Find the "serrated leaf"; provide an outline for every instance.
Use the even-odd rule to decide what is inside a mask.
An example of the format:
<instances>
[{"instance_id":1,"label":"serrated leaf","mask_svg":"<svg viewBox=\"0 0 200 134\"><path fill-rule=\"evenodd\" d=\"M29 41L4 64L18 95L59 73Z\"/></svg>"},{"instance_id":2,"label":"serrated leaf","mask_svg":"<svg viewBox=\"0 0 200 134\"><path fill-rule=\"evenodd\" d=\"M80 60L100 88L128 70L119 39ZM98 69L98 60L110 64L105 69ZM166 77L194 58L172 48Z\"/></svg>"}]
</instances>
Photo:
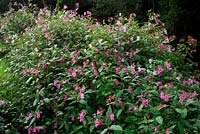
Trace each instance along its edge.
<instances>
[{"instance_id":1,"label":"serrated leaf","mask_svg":"<svg viewBox=\"0 0 200 134\"><path fill-rule=\"evenodd\" d=\"M103 130L100 134L104 134L109 130L107 128Z\"/></svg>"},{"instance_id":2,"label":"serrated leaf","mask_svg":"<svg viewBox=\"0 0 200 134\"><path fill-rule=\"evenodd\" d=\"M122 127L118 125L112 125L108 128L111 130L113 130L122 131Z\"/></svg>"},{"instance_id":3,"label":"serrated leaf","mask_svg":"<svg viewBox=\"0 0 200 134\"><path fill-rule=\"evenodd\" d=\"M156 120L161 126L163 122L163 118L161 116L157 116L159 117L156 117Z\"/></svg>"}]
</instances>

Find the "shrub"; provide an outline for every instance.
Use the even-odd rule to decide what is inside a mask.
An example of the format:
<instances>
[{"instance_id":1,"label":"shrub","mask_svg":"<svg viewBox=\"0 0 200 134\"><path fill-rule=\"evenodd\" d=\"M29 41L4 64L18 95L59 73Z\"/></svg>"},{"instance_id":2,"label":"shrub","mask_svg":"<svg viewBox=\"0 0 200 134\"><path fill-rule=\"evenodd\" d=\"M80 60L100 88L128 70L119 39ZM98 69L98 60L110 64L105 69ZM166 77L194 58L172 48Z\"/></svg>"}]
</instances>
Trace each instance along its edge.
<instances>
[{"instance_id":1,"label":"shrub","mask_svg":"<svg viewBox=\"0 0 200 134\"><path fill-rule=\"evenodd\" d=\"M120 17L114 25L102 25L92 19L89 12L85 17L78 17L75 11L61 11L52 13L46 9L41 9L35 20L36 25L30 28L26 32L12 40L12 45L16 47L9 53L10 64L9 71L13 73L13 77L18 77L17 86L18 92L16 97L13 98L9 111L15 111L12 116L12 122L20 133L25 133L24 129L30 133L76 133L80 134L89 133L115 133L113 134L123 133L127 134L134 133L198 133L200 126L200 122L198 113L200 112L199 95L199 82L192 76L194 72L186 71L190 66L185 64L181 56L181 52L173 50L168 44L168 38L165 34L165 30L161 25L152 23L152 20L140 27L133 17L127 18Z\"/></svg>"}]
</instances>

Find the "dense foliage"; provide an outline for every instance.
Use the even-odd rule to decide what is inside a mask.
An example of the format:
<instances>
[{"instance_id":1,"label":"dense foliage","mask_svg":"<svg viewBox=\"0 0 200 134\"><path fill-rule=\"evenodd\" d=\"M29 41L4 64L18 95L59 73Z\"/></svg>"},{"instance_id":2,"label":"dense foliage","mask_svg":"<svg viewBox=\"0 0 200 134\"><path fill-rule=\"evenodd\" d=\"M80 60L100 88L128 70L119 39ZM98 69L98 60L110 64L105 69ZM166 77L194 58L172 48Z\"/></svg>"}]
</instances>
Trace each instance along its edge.
<instances>
[{"instance_id":1,"label":"dense foliage","mask_svg":"<svg viewBox=\"0 0 200 134\"><path fill-rule=\"evenodd\" d=\"M185 48L183 44L176 48L172 48L168 43L174 38L168 38L166 31L161 22L157 19L155 14L151 17L149 21L142 26L140 26L131 14L129 18L119 17L114 24L104 25L98 23L91 18L91 13L89 12L82 17L78 16L76 12L63 10L54 12L49 11L46 7L38 11L30 12L32 6L28 8L24 7L16 12L11 11L9 14L1 18L1 31L5 34L2 38L9 45L10 51L5 58L10 61L6 71L12 79L1 84L1 91L14 91L12 97L2 96L10 102L0 105L1 111L0 123L3 124L0 130L4 133L27 133L31 134L42 133L59 133L82 134L89 133L114 134L123 133L127 134L134 133L199 133L200 127L200 111L199 94L200 90L198 80L194 77L195 73L192 69L191 65L184 61L186 53L192 51ZM26 22L26 25L20 25L22 21ZM3 88L6 83L8 88ZM17 24L21 28L15 28Z\"/></svg>"}]
</instances>

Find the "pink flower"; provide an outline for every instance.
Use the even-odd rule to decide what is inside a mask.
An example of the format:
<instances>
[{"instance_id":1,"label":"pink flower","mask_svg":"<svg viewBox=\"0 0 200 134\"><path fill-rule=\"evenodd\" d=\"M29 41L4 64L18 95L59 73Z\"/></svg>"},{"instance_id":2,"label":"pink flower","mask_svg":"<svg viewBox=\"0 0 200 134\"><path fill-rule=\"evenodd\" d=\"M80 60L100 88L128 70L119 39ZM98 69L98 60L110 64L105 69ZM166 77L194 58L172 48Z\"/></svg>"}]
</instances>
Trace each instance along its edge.
<instances>
[{"instance_id":1,"label":"pink flower","mask_svg":"<svg viewBox=\"0 0 200 134\"><path fill-rule=\"evenodd\" d=\"M116 74L118 74L120 70L119 66L118 68L117 66L115 69Z\"/></svg>"},{"instance_id":2,"label":"pink flower","mask_svg":"<svg viewBox=\"0 0 200 134\"><path fill-rule=\"evenodd\" d=\"M158 81L160 82L156 82L156 86L159 87L163 86L162 85L162 82Z\"/></svg>"},{"instance_id":3,"label":"pink flower","mask_svg":"<svg viewBox=\"0 0 200 134\"><path fill-rule=\"evenodd\" d=\"M72 65L74 65L76 62L76 60L74 56L72 57L71 58Z\"/></svg>"},{"instance_id":4,"label":"pink flower","mask_svg":"<svg viewBox=\"0 0 200 134\"><path fill-rule=\"evenodd\" d=\"M63 62L65 60L64 57L65 56L61 56L59 59L59 61Z\"/></svg>"},{"instance_id":5,"label":"pink flower","mask_svg":"<svg viewBox=\"0 0 200 134\"><path fill-rule=\"evenodd\" d=\"M35 115L36 113L36 118L39 119L40 117L40 111L36 111Z\"/></svg>"},{"instance_id":6,"label":"pink flower","mask_svg":"<svg viewBox=\"0 0 200 134\"><path fill-rule=\"evenodd\" d=\"M128 88L128 93L132 93L133 92L132 88Z\"/></svg>"},{"instance_id":7,"label":"pink flower","mask_svg":"<svg viewBox=\"0 0 200 134\"><path fill-rule=\"evenodd\" d=\"M94 75L96 76L98 73L96 69L94 69Z\"/></svg>"},{"instance_id":8,"label":"pink flower","mask_svg":"<svg viewBox=\"0 0 200 134\"><path fill-rule=\"evenodd\" d=\"M32 117L32 113L29 113L28 115L28 119L31 119Z\"/></svg>"},{"instance_id":9,"label":"pink flower","mask_svg":"<svg viewBox=\"0 0 200 134\"><path fill-rule=\"evenodd\" d=\"M75 116L73 114L71 117L71 121L74 121L75 120Z\"/></svg>"},{"instance_id":10,"label":"pink flower","mask_svg":"<svg viewBox=\"0 0 200 134\"><path fill-rule=\"evenodd\" d=\"M169 64L167 60L164 64L165 64L165 66L168 70L172 70L170 62Z\"/></svg>"},{"instance_id":11,"label":"pink flower","mask_svg":"<svg viewBox=\"0 0 200 134\"><path fill-rule=\"evenodd\" d=\"M103 121L102 119L97 119L95 122L95 126L96 128L101 125L102 125Z\"/></svg>"},{"instance_id":12,"label":"pink flower","mask_svg":"<svg viewBox=\"0 0 200 134\"><path fill-rule=\"evenodd\" d=\"M82 74L83 73L81 69L82 68L77 68L76 71L77 72L80 74Z\"/></svg>"},{"instance_id":13,"label":"pink flower","mask_svg":"<svg viewBox=\"0 0 200 134\"><path fill-rule=\"evenodd\" d=\"M79 121L82 122L83 122L83 120L85 116L86 113L85 112L81 112L79 115Z\"/></svg>"},{"instance_id":14,"label":"pink flower","mask_svg":"<svg viewBox=\"0 0 200 134\"><path fill-rule=\"evenodd\" d=\"M73 70L71 74L74 79L76 76L77 76L75 71L74 72Z\"/></svg>"},{"instance_id":15,"label":"pink flower","mask_svg":"<svg viewBox=\"0 0 200 134\"><path fill-rule=\"evenodd\" d=\"M133 109L135 111L139 110L138 109L138 106L134 106Z\"/></svg>"},{"instance_id":16,"label":"pink flower","mask_svg":"<svg viewBox=\"0 0 200 134\"><path fill-rule=\"evenodd\" d=\"M32 130L32 126L31 125L28 129L28 134L31 134Z\"/></svg>"},{"instance_id":17,"label":"pink flower","mask_svg":"<svg viewBox=\"0 0 200 134\"><path fill-rule=\"evenodd\" d=\"M65 102L68 98L68 95L64 95L64 100Z\"/></svg>"},{"instance_id":18,"label":"pink flower","mask_svg":"<svg viewBox=\"0 0 200 134\"><path fill-rule=\"evenodd\" d=\"M114 85L118 85L119 84L118 80L115 80L114 83Z\"/></svg>"},{"instance_id":19,"label":"pink flower","mask_svg":"<svg viewBox=\"0 0 200 134\"><path fill-rule=\"evenodd\" d=\"M169 95L165 95L163 91L160 93L160 98L166 102L170 101L169 100Z\"/></svg>"},{"instance_id":20,"label":"pink flower","mask_svg":"<svg viewBox=\"0 0 200 134\"><path fill-rule=\"evenodd\" d=\"M169 129L166 129L165 132L165 134L170 134L170 133Z\"/></svg>"},{"instance_id":21,"label":"pink flower","mask_svg":"<svg viewBox=\"0 0 200 134\"><path fill-rule=\"evenodd\" d=\"M160 126L155 126L157 127L153 127L153 131L156 132L159 130Z\"/></svg>"},{"instance_id":22,"label":"pink flower","mask_svg":"<svg viewBox=\"0 0 200 134\"><path fill-rule=\"evenodd\" d=\"M104 110L97 110L97 115L102 115L104 112Z\"/></svg>"},{"instance_id":23,"label":"pink flower","mask_svg":"<svg viewBox=\"0 0 200 134\"><path fill-rule=\"evenodd\" d=\"M83 64L84 69L86 67L87 67L89 62L88 61L84 61Z\"/></svg>"},{"instance_id":24,"label":"pink flower","mask_svg":"<svg viewBox=\"0 0 200 134\"><path fill-rule=\"evenodd\" d=\"M39 127L35 127L34 129L33 127L33 133L35 133L40 132L40 128Z\"/></svg>"},{"instance_id":25,"label":"pink flower","mask_svg":"<svg viewBox=\"0 0 200 134\"><path fill-rule=\"evenodd\" d=\"M46 62L42 62L41 64L42 68L46 68Z\"/></svg>"},{"instance_id":26,"label":"pink flower","mask_svg":"<svg viewBox=\"0 0 200 134\"><path fill-rule=\"evenodd\" d=\"M58 80L54 80L54 86L58 89L62 88L61 87L61 84L58 82L56 81Z\"/></svg>"},{"instance_id":27,"label":"pink flower","mask_svg":"<svg viewBox=\"0 0 200 134\"><path fill-rule=\"evenodd\" d=\"M39 72L39 70L35 69L34 72L35 76L38 76Z\"/></svg>"},{"instance_id":28,"label":"pink flower","mask_svg":"<svg viewBox=\"0 0 200 134\"><path fill-rule=\"evenodd\" d=\"M169 83L167 84L168 88L171 88L169 89L173 88L173 84Z\"/></svg>"},{"instance_id":29,"label":"pink flower","mask_svg":"<svg viewBox=\"0 0 200 134\"><path fill-rule=\"evenodd\" d=\"M54 121L54 129L58 128L57 118L55 116Z\"/></svg>"},{"instance_id":30,"label":"pink flower","mask_svg":"<svg viewBox=\"0 0 200 134\"><path fill-rule=\"evenodd\" d=\"M67 5L64 5L63 10L64 8L64 10L68 8Z\"/></svg>"},{"instance_id":31,"label":"pink flower","mask_svg":"<svg viewBox=\"0 0 200 134\"><path fill-rule=\"evenodd\" d=\"M113 101L113 96L109 96L106 100L107 105L108 104L111 103L112 99Z\"/></svg>"},{"instance_id":32,"label":"pink flower","mask_svg":"<svg viewBox=\"0 0 200 134\"><path fill-rule=\"evenodd\" d=\"M75 6L76 8L77 10L80 6L79 2L78 4L77 2Z\"/></svg>"},{"instance_id":33,"label":"pink flower","mask_svg":"<svg viewBox=\"0 0 200 134\"><path fill-rule=\"evenodd\" d=\"M51 40L52 37L51 36L49 33L45 33L45 37L47 40Z\"/></svg>"},{"instance_id":34,"label":"pink flower","mask_svg":"<svg viewBox=\"0 0 200 134\"><path fill-rule=\"evenodd\" d=\"M113 113L109 115L109 119L112 121L116 120L115 119L115 117Z\"/></svg>"},{"instance_id":35,"label":"pink flower","mask_svg":"<svg viewBox=\"0 0 200 134\"><path fill-rule=\"evenodd\" d=\"M162 66L159 65L156 70L156 74L161 74L163 71Z\"/></svg>"},{"instance_id":36,"label":"pink flower","mask_svg":"<svg viewBox=\"0 0 200 134\"><path fill-rule=\"evenodd\" d=\"M148 99L144 99L143 101L142 99L142 105L143 107L148 105L149 104L149 100Z\"/></svg>"},{"instance_id":37,"label":"pink flower","mask_svg":"<svg viewBox=\"0 0 200 134\"><path fill-rule=\"evenodd\" d=\"M123 105L123 102L121 98L117 98L119 99L117 100L119 104L119 105Z\"/></svg>"}]
</instances>

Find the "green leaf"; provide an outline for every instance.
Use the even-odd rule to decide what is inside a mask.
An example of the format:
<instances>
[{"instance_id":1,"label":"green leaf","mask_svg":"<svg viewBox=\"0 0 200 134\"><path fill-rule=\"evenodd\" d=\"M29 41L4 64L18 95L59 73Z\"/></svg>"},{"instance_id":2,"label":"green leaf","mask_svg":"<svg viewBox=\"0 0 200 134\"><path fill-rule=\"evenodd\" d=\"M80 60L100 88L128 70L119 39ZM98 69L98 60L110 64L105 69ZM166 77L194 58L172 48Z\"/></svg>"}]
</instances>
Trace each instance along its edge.
<instances>
[{"instance_id":1,"label":"green leaf","mask_svg":"<svg viewBox=\"0 0 200 134\"><path fill-rule=\"evenodd\" d=\"M87 105L87 101L83 100L80 100L80 104Z\"/></svg>"},{"instance_id":2,"label":"green leaf","mask_svg":"<svg viewBox=\"0 0 200 134\"><path fill-rule=\"evenodd\" d=\"M94 129L94 125L91 125L90 128L90 133L92 133Z\"/></svg>"},{"instance_id":3,"label":"green leaf","mask_svg":"<svg viewBox=\"0 0 200 134\"><path fill-rule=\"evenodd\" d=\"M27 84L31 81L32 77L31 77L26 81L26 85Z\"/></svg>"},{"instance_id":4,"label":"green leaf","mask_svg":"<svg viewBox=\"0 0 200 134\"><path fill-rule=\"evenodd\" d=\"M117 115L117 119L119 117L123 110L124 109L119 109L121 110L118 110Z\"/></svg>"},{"instance_id":5,"label":"green leaf","mask_svg":"<svg viewBox=\"0 0 200 134\"><path fill-rule=\"evenodd\" d=\"M32 119L29 125L30 126L35 122L36 118L32 118Z\"/></svg>"},{"instance_id":6,"label":"green leaf","mask_svg":"<svg viewBox=\"0 0 200 134\"><path fill-rule=\"evenodd\" d=\"M112 113L112 109L110 105L106 113L106 116L108 116Z\"/></svg>"},{"instance_id":7,"label":"green leaf","mask_svg":"<svg viewBox=\"0 0 200 134\"><path fill-rule=\"evenodd\" d=\"M104 134L109 130L107 128L103 130L100 134Z\"/></svg>"},{"instance_id":8,"label":"green leaf","mask_svg":"<svg viewBox=\"0 0 200 134\"><path fill-rule=\"evenodd\" d=\"M156 120L161 126L163 122L163 118L161 116L157 116L159 117L156 117Z\"/></svg>"},{"instance_id":9,"label":"green leaf","mask_svg":"<svg viewBox=\"0 0 200 134\"><path fill-rule=\"evenodd\" d=\"M117 125L112 125L108 128L111 130L115 130L122 131L122 130L121 126Z\"/></svg>"},{"instance_id":10,"label":"green leaf","mask_svg":"<svg viewBox=\"0 0 200 134\"><path fill-rule=\"evenodd\" d=\"M175 111L179 113L181 115L181 119L182 117L184 119L187 115L187 109L182 109L184 110L176 108Z\"/></svg>"},{"instance_id":11,"label":"green leaf","mask_svg":"<svg viewBox=\"0 0 200 134\"><path fill-rule=\"evenodd\" d=\"M44 101L44 102L48 104L50 101L50 99L49 98L45 98Z\"/></svg>"},{"instance_id":12,"label":"green leaf","mask_svg":"<svg viewBox=\"0 0 200 134\"><path fill-rule=\"evenodd\" d=\"M35 99L33 103L33 106L37 106L35 105L40 101L37 99Z\"/></svg>"}]
</instances>

